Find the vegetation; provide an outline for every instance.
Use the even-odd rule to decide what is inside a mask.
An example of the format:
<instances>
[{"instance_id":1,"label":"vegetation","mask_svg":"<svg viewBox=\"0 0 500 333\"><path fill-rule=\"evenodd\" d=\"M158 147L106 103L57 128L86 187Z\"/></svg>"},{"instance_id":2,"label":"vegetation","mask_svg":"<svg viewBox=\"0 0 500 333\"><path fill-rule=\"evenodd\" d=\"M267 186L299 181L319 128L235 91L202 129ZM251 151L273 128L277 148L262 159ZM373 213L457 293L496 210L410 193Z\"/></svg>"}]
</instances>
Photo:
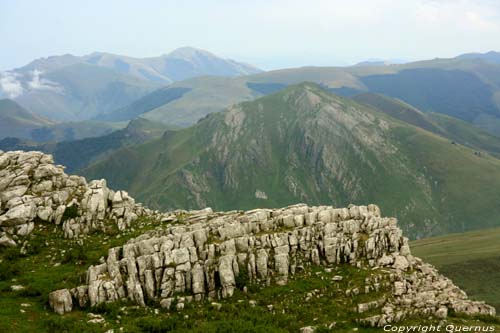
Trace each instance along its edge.
<instances>
[{"instance_id":1,"label":"vegetation","mask_svg":"<svg viewBox=\"0 0 500 333\"><path fill-rule=\"evenodd\" d=\"M36 150L45 152L53 155L56 163L67 166L66 172L75 172L123 147L137 144L161 137L166 129L171 129L174 127L165 125L161 123L155 123L141 118L137 118L129 122L126 128L114 131L107 135L76 140L65 141L56 143L37 143L19 139L9 138L0 141L0 149L5 150L22 150L27 151Z\"/></svg>"},{"instance_id":2,"label":"vegetation","mask_svg":"<svg viewBox=\"0 0 500 333\"><path fill-rule=\"evenodd\" d=\"M37 115L30 112L12 100L8 99L0 99L0 140L7 137L29 137L31 131L38 128L50 125L52 124L52 122Z\"/></svg>"},{"instance_id":3,"label":"vegetation","mask_svg":"<svg viewBox=\"0 0 500 333\"><path fill-rule=\"evenodd\" d=\"M89 178L106 178L112 187L126 189L148 206L161 209L211 207L218 210L249 209L256 207L277 207L300 202L311 204L331 204L342 207L352 203L360 204L377 203L386 215L398 217L406 233L412 237L418 237L499 225L500 207L496 204L500 198L500 161L486 153L477 154L477 148L472 149L347 99L330 94L314 84L301 84L251 102L246 102L228 111L211 115L190 128L171 133L157 140L139 146L123 149L82 172ZM255 195L259 190L265 197Z\"/></svg>"},{"instance_id":4,"label":"vegetation","mask_svg":"<svg viewBox=\"0 0 500 333\"><path fill-rule=\"evenodd\" d=\"M432 238L425 239L412 242L411 246L413 254L436 266L445 276L449 277L472 297L479 300L483 300L496 307L498 313L500 310L500 229L489 229L483 230Z\"/></svg>"},{"instance_id":5,"label":"vegetation","mask_svg":"<svg viewBox=\"0 0 500 333\"><path fill-rule=\"evenodd\" d=\"M38 225L31 237L30 242L37 250L27 255L21 255L17 249L1 250L2 267L18 267L22 269L12 271L10 276L0 280L0 329L8 327L10 332L104 332L108 330L131 332L297 332L300 328L309 325L318 327L318 332L362 330L368 332L380 330L360 326L356 319L375 314L377 310L360 315L355 310L356 304L386 297L391 287L383 287L377 292L346 296L345 289L362 288L367 277L381 272L356 268L346 264L334 266L330 269L315 267L299 270L285 286L272 285L268 287L251 283L243 271L237 281L238 288L231 299L208 301L188 303L182 311L158 309L151 307L142 308L126 302L103 304L91 309L80 309L76 307L72 313L60 316L52 312L47 303L49 292L59 288L71 288L84 282L86 269L89 265L99 263L100 258L106 255L108 248L119 245L149 229L159 227L150 221L141 220L134 231L127 231L117 236L109 237L109 232L92 234L80 245L76 241L64 239L58 230L54 235L52 225ZM446 323L474 325L495 325L500 328L498 320L490 317L471 318L453 316ZM436 323L436 319L413 317L406 320L402 325ZM95 324L88 321L98 315L104 317L105 323ZM25 288L16 292L11 289L11 285L21 285ZM336 282L331 281L335 274L344 278Z\"/></svg>"}]
</instances>

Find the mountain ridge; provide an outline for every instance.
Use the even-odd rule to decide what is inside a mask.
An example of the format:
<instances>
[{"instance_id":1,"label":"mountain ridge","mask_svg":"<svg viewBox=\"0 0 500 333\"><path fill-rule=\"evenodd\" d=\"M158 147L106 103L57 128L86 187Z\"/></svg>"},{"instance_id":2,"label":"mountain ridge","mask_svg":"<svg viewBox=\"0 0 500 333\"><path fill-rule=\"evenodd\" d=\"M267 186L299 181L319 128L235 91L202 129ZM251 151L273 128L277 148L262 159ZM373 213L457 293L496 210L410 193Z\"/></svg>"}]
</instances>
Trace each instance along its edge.
<instances>
[{"instance_id":1,"label":"mountain ridge","mask_svg":"<svg viewBox=\"0 0 500 333\"><path fill-rule=\"evenodd\" d=\"M165 208L187 207L193 209L209 205L217 209L249 208L255 206L277 206L298 201L317 204L327 201L340 205L377 200L383 209L407 222L402 228L414 237L497 225L498 221L489 211L494 205L491 201L500 196L490 182L500 182L500 177L486 178L478 175L499 175L500 161L485 152L479 156L471 149L362 105L351 100L330 94L317 85L305 83L253 101L241 103L223 112L211 114L194 126L180 131L166 133L161 139L136 147L128 147L115 153L111 157L84 170L84 174L91 178L105 177L113 186L124 188L152 207ZM467 206L465 202L475 201L474 197L457 189L464 180L470 179L467 184L470 190L488 192L489 202L479 201Z\"/></svg>"}]
</instances>

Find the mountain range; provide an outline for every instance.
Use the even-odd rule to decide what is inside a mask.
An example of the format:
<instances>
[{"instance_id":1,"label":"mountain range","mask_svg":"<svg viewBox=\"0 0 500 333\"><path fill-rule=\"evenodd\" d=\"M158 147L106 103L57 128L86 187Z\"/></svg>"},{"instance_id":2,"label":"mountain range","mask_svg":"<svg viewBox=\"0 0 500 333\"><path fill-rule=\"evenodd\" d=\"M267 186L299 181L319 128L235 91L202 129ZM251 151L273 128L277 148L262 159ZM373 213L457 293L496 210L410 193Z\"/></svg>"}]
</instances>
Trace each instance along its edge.
<instances>
[{"instance_id":1,"label":"mountain range","mask_svg":"<svg viewBox=\"0 0 500 333\"><path fill-rule=\"evenodd\" d=\"M440 117L418 126L393 115L394 111L381 112L374 102L361 97L365 104L333 94L316 84L306 83L289 87L281 91L253 101L240 103L223 112L211 114L190 128L176 131L167 131L162 138L137 146L130 146L119 150L103 160L82 171L88 178L106 178L112 187L125 188L151 207L170 209L178 207L198 208L208 206L218 209L227 209L277 206L299 201L317 204L332 202L336 205L377 201L382 209L401 219L404 228L413 238L498 225L500 190L500 160L482 150L476 150L478 145L490 146L492 154L498 152L500 141L465 122L458 124L474 134L475 144L469 139L468 147L449 138L458 136L452 121ZM402 109L401 113L423 115L405 104L395 101L392 107Z\"/></svg>"},{"instance_id":2,"label":"mountain range","mask_svg":"<svg viewBox=\"0 0 500 333\"><path fill-rule=\"evenodd\" d=\"M29 110L52 120L63 121L88 120L102 113L110 112L125 106L150 92L164 85L193 77L210 75L219 76L235 76L261 72L257 68L228 59L223 59L207 51L186 47L162 56L149 58L135 58L99 52L80 57L71 55L53 56L36 60L23 67L0 73L0 96L11 98Z\"/></svg>"},{"instance_id":3,"label":"mountain range","mask_svg":"<svg viewBox=\"0 0 500 333\"><path fill-rule=\"evenodd\" d=\"M29 140L11 137L0 140L0 150L13 151L13 150L34 151L39 151L52 154L56 162L65 165L68 172L74 172L96 162L115 151L123 147L143 143L161 137L165 130L173 128L161 123L155 123L141 118L137 118L129 122L125 128L112 131L108 134L80 139L68 139L58 142L54 141L46 142L36 142Z\"/></svg>"},{"instance_id":4,"label":"mountain range","mask_svg":"<svg viewBox=\"0 0 500 333\"><path fill-rule=\"evenodd\" d=\"M142 108L132 104L107 114L105 119L122 119L131 114L135 115L140 114L149 119L182 126L192 125L209 113L219 111L235 103L254 99L277 91L290 85L308 81L320 84L340 95L349 96L365 92L374 92L397 98L416 107L425 112L439 113L461 119L499 136L500 128L500 65L493 60L498 53L459 56L451 59L438 59L401 64L387 65L341 67L307 67L279 70L232 78L218 77L200 77L174 83L140 99Z\"/></svg>"}]
</instances>

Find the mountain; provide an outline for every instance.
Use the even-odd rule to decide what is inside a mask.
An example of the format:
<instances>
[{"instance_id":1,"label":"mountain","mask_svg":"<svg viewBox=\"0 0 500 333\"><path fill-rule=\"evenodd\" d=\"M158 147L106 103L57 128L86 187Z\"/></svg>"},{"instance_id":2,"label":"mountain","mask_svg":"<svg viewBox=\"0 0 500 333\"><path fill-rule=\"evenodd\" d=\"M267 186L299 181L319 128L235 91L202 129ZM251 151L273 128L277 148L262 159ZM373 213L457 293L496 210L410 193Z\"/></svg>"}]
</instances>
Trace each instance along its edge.
<instances>
[{"instance_id":1,"label":"mountain","mask_svg":"<svg viewBox=\"0 0 500 333\"><path fill-rule=\"evenodd\" d=\"M373 93L364 93L351 97L353 100L359 103L373 108L380 112L386 113L392 117L421 128L441 136L448 138L454 142L479 150L485 151L497 157L500 157L500 138L492 135L476 127L469 123L456 118L436 113L425 113L408 104L396 99Z\"/></svg>"},{"instance_id":2,"label":"mountain","mask_svg":"<svg viewBox=\"0 0 500 333\"><path fill-rule=\"evenodd\" d=\"M194 77L210 75L217 76L236 76L262 72L253 66L221 58L207 51L187 47L178 49L166 55L148 58L136 58L99 52L80 57L67 54L38 59L23 67L0 73L0 96L12 98L27 109L45 117L59 121L76 121L93 119L100 114L106 114L124 107L151 92L174 81L182 80Z\"/></svg>"},{"instance_id":3,"label":"mountain","mask_svg":"<svg viewBox=\"0 0 500 333\"><path fill-rule=\"evenodd\" d=\"M27 110L12 100L8 99L0 99L0 139L7 137L14 137L29 138L32 130L53 124L52 122L37 115Z\"/></svg>"},{"instance_id":4,"label":"mountain","mask_svg":"<svg viewBox=\"0 0 500 333\"><path fill-rule=\"evenodd\" d=\"M456 58L461 59L479 59L483 60L497 64L500 64L500 52L490 51L486 53L468 53L460 55Z\"/></svg>"},{"instance_id":5,"label":"mountain","mask_svg":"<svg viewBox=\"0 0 500 333\"><path fill-rule=\"evenodd\" d=\"M101 159L122 147L139 144L161 137L164 131L172 128L161 123L154 123L144 119L139 118L129 122L129 124L123 129L117 130L105 135L77 140L72 140L60 142L39 143L28 140L13 138L6 138L0 141L0 150L9 151L14 151L18 150L27 151L39 151L52 154L56 162L66 166L68 172L74 172L87 166L92 163Z\"/></svg>"},{"instance_id":6,"label":"mountain","mask_svg":"<svg viewBox=\"0 0 500 333\"><path fill-rule=\"evenodd\" d=\"M145 61L159 72L170 78L173 81L179 81L195 77L204 76L236 76L254 74L263 71L249 64L240 63L230 59L223 59L207 51L188 47L184 47L175 50L167 55L156 58L149 58Z\"/></svg>"},{"instance_id":7,"label":"mountain","mask_svg":"<svg viewBox=\"0 0 500 333\"><path fill-rule=\"evenodd\" d=\"M184 94L192 90L188 88L180 88L167 86L167 87L159 89L135 101L127 106L108 113L103 113L97 116L97 119L108 121L122 121L132 119L145 113L181 98Z\"/></svg>"},{"instance_id":8,"label":"mountain","mask_svg":"<svg viewBox=\"0 0 500 333\"><path fill-rule=\"evenodd\" d=\"M35 113L56 121L74 121L91 119L100 113L116 109L124 106L152 91L159 87L159 84L139 79L129 75L124 75L110 69L87 64L81 63L63 67L44 73L36 71L18 75L18 82L23 88L23 92L15 98L15 101Z\"/></svg>"},{"instance_id":9,"label":"mountain","mask_svg":"<svg viewBox=\"0 0 500 333\"><path fill-rule=\"evenodd\" d=\"M184 126L192 125L209 113L220 111L234 103L254 99L278 91L286 86L308 81L317 83L337 94L351 96L365 92L373 92L399 99L427 113L438 113L461 119L483 129L496 136L500 136L500 70L500 65L480 59L438 59L386 66L316 67L305 67L271 71L252 75L228 78L220 77L210 77L194 78L172 84L169 88L190 89L187 93L160 106L150 102L151 107L141 109L142 116L149 119ZM150 98L156 100L157 95L144 96L144 103Z\"/></svg>"},{"instance_id":10,"label":"mountain","mask_svg":"<svg viewBox=\"0 0 500 333\"><path fill-rule=\"evenodd\" d=\"M79 64L89 64L110 69L118 73L135 77L142 80L156 82L164 85L177 81L200 76L236 76L254 74L262 71L254 66L222 58L210 52L190 47L183 47L175 50L170 53L156 57L138 58L102 52L96 52L82 56L75 56L68 54L37 59L27 65L14 70L13 73L29 73L35 71L39 71L43 73L61 69L68 66Z\"/></svg>"},{"instance_id":11,"label":"mountain","mask_svg":"<svg viewBox=\"0 0 500 333\"><path fill-rule=\"evenodd\" d=\"M80 139L97 137L109 134L112 132L126 127L127 122L108 122L92 120L83 120L85 121L63 122L57 123L32 130L28 139L40 143L69 141L80 140Z\"/></svg>"},{"instance_id":12,"label":"mountain","mask_svg":"<svg viewBox=\"0 0 500 333\"><path fill-rule=\"evenodd\" d=\"M388 66L396 64L401 64L408 63L408 61L401 59L391 59L387 60L381 59L367 59L369 60L362 61L355 64L354 66Z\"/></svg>"},{"instance_id":13,"label":"mountain","mask_svg":"<svg viewBox=\"0 0 500 333\"><path fill-rule=\"evenodd\" d=\"M127 147L83 171L84 175L94 178L106 178L113 187L125 188L152 207L171 209L182 207L195 208L209 206L220 209L280 206L299 201L314 204L332 202L338 206L377 200L383 210L399 218L403 228L414 237L495 226L499 224L500 207L496 204L500 198L500 161L486 153L478 153L474 150L345 98L330 94L315 84L300 84L251 102L243 102L223 112L210 115L192 127L174 132L166 132L162 138L136 147Z\"/></svg>"}]
</instances>

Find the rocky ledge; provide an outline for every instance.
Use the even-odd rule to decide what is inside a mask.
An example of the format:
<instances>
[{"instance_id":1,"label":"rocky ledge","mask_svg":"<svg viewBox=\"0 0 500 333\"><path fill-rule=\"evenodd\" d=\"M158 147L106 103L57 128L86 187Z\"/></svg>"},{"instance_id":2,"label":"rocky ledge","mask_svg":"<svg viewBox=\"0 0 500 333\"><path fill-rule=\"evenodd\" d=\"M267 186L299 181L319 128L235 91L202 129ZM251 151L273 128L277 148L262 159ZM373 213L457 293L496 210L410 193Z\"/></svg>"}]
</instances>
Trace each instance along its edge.
<instances>
[{"instance_id":1,"label":"rocky ledge","mask_svg":"<svg viewBox=\"0 0 500 333\"><path fill-rule=\"evenodd\" d=\"M268 285L272 283L285 284L291 276L314 265L327 267L348 264L379 273L364 284L364 290L357 288L346 290L346 294L377 291L383 284L391 290L387 296L372 302L359 304L357 310L361 314L379 309L379 314L359 319L370 326L379 326L415 315L423 315L445 318L450 310L471 315L478 314L495 315L495 309L485 303L469 300L466 294L430 265L411 255L408 239L404 238L395 218L380 217L380 209L376 205L335 208L329 206L311 207L299 204L279 209L260 209L248 211L214 212L210 209L181 215L168 226L147 232L119 247L109 249L106 263L88 268L86 284L63 292L59 289L67 303L75 302L79 307L94 306L106 301L129 300L140 305L155 304L164 308L181 310L186 302L218 299L231 297L235 291L237 279L243 274L249 283ZM56 311L63 312L72 305L63 303Z\"/></svg>"},{"instance_id":2,"label":"rocky ledge","mask_svg":"<svg viewBox=\"0 0 500 333\"><path fill-rule=\"evenodd\" d=\"M89 183L83 177L65 174L63 165L55 165L52 156L37 152L24 152L20 151L0 152L0 246L17 246L17 240L30 234L34 228L36 222L48 222L62 227L66 237L73 238L90 231L102 228L107 221L114 221L120 230L124 229L140 216L150 216L160 218L159 213L145 208L138 204L124 191L113 191L108 188L105 180L96 180Z\"/></svg>"}]
</instances>

